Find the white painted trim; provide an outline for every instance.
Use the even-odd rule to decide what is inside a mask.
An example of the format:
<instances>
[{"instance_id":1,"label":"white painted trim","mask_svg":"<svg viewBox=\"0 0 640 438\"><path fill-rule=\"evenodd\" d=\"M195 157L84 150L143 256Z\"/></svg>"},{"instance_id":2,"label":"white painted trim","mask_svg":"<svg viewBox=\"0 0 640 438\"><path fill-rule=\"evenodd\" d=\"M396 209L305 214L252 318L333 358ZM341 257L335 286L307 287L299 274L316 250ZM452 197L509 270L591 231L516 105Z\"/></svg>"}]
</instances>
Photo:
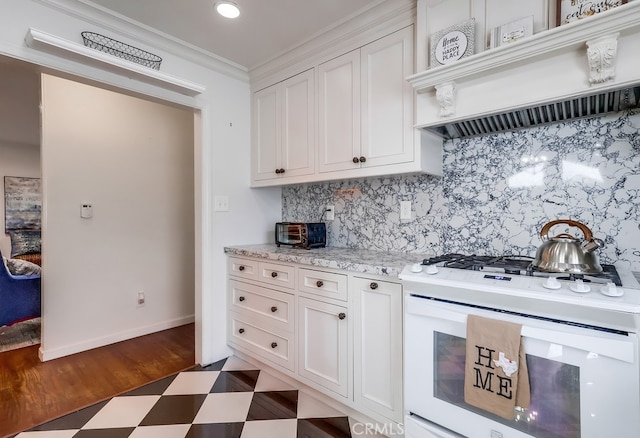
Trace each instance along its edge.
<instances>
[{"instance_id":1,"label":"white painted trim","mask_svg":"<svg viewBox=\"0 0 640 438\"><path fill-rule=\"evenodd\" d=\"M141 327L131 330L110 334L109 336L91 339L83 342L70 345L60 348L47 350L39 347L39 357L41 361L46 361L77 353L123 341L150 334L164 330L173 328L194 322L194 315L190 315L181 318L170 320L155 324Z\"/></svg>"},{"instance_id":2,"label":"white painted trim","mask_svg":"<svg viewBox=\"0 0 640 438\"><path fill-rule=\"evenodd\" d=\"M270 61L252 68L249 73L253 92L293 76L339 55L361 47L371 42L415 23L416 6L414 0L394 0L384 2L328 32L308 41Z\"/></svg>"},{"instance_id":3,"label":"white painted trim","mask_svg":"<svg viewBox=\"0 0 640 438\"><path fill-rule=\"evenodd\" d=\"M175 77L129 61L95 50L30 27L24 40L29 47L60 55L69 59L79 60L84 63L90 63L95 60L108 70L135 76L140 80L154 84L191 96L203 93L207 89L202 85Z\"/></svg>"}]
</instances>

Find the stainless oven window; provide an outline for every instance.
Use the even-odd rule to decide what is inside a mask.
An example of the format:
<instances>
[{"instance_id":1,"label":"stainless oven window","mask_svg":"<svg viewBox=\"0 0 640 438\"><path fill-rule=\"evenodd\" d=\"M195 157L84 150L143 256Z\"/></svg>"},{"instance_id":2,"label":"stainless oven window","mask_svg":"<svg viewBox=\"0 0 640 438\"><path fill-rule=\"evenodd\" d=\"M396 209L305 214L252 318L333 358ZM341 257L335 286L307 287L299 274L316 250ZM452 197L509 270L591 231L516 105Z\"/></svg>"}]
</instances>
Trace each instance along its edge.
<instances>
[{"instance_id":1,"label":"stainless oven window","mask_svg":"<svg viewBox=\"0 0 640 438\"><path fill-rule=\"evenodd\" d=\"M531 406L525 410L517 410L514 414L515 420L511 421L464 403L465 338L434 331L434 383L434 397L459 407L483 416L538 438L581 438L580 413L580 367L527 354L527 366L529 371L531 391Z\"/></svg>"}]
</instances>

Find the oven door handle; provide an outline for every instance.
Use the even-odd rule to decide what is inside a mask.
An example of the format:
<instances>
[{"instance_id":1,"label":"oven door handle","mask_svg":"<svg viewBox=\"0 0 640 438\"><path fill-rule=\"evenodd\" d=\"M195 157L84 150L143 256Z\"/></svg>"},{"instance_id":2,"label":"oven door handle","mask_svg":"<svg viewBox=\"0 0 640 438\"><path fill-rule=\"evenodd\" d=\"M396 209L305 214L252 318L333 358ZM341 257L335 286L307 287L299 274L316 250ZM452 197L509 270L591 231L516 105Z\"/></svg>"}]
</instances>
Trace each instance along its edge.
<instances>
[{"instance_id":1,"label":"oven door handle","mask_svg":"<svg viewBox=\"0 0 640 438\"><path fill-rule=\"evenodd\" d=\"M637 335L631 332L627 336L572 326L567 326L568 331L562 331L531 326L526 324L526 316L519 317L497 312L472 308L459 305L439 302L415 297L407 296L406 311L407 315L413 315L451 322L458 323L466 327L467 315L471 313L498 320L514 322L522 324L521 336L546 342L554 345L565 346L608 357L630 363L634 363L635 355L634 343ZM548 324L562 324L536 320L532 318L532 321Z\"/></svg>"}]
</instances>

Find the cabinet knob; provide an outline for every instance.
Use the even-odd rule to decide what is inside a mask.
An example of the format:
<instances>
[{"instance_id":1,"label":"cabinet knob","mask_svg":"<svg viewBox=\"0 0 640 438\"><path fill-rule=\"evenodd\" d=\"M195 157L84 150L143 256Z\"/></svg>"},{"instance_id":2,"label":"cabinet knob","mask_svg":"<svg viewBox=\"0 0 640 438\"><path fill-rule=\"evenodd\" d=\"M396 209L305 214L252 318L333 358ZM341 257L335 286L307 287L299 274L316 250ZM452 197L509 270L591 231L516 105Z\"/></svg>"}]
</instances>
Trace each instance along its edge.
<instances>
[{"instance_id":1,"label":"cabinet knob","mask_svg":"<svg viewBox=\"0 0 640 438\"><path fill-rule=\"evenodd\" d=\"M246 268L242 265L241 264L238 268L239 271L244 271L245 269Z\"/></svg>"},{"instance_id":2,"label":"cabinet knob","mask_svg":"<svg viewBox=\"0 0 640 438\"><path fill-rule=\"evenodd\" d=\"M316 286L319 288L323 286L323 282L320 280L319 279L316 283Z\"/></svg>"},{"instance_id":3,"label":"cabinet knob","mask_svg":"<svg viewBox=\"0 0 640 438\"><path fill-rule=\"evenodd\" d=\"M245 299L245 297L243 296L241 296L238 298L240 302L243 302Z\"/></svg>"},{"instance_id":4,"label":"cabinet knob","mask_svg":"<svg viewBox=\"0 0 640 438\"><path fill-rule=\"evenodd\" d=\"M274 271L274 272L271 273L272 278L276 278L278 275L278 273Z\"/></svg>"},{"instance_id":5,"label":"cabinet knob","mask_svg":"<svg viewBox=\"0 0 640 438\"><path fill-rule=\"evenodd\" d=\"M276 174L280 174L280 169L276 169L275 172Z\"/></svg>"},{"instance_id":6,"label":"cabinet knob","mask_svg":"<svg viewBox=\"0 0 640 438\"><path fill-rule=\"evenodd\" d=\"M241 328L237 331L241 334L244 333L245 329Z\"/></svg>"},{"instance_id":7,"label":"cabinet knob","mask_svg":"<svg viewBox=\"0 0 640 438\"><path fill-rule=\"evenodd\" d=\"M285 169L283 168L281 168L280 171L281 175L283 173L285 173Z\"/></svg>"},{"instance_id":8,"label":"cabinet knob","mask_svg":"<svg viewBox=\"0 0 640 438\"><path fill-rule=\"evenodd\" d=\"M274 349L277 347L277 343L276 342L272 342L271 344L271 348L275 348Z\"/></svg>"},{"instance_id":9,"label":"cabinet knob","mask_svg":"<svg viewBox=\"0 0 640 438\"><path fill-rule=\"evenodd\" d=\"M357 164L360 161L358 157L353 157L353 163Z\"/></svg>"},{"instance_id":10,"label":"cabinet knob","mask_svg":"<svg viewBox=\"0 0 640 438\"><path fill-rule=\"evenodd\" d=\"M276 306L272 306L270 310L274 313L277 312L278 308Z\"/></svg>"},{"instance_id":11,"label":"cabinet knob","mask_svg":"<svg viewBox=\"0 0 640 438\"><path fill-rule=\"evenodd\" d=\"M346 318L346 314L342 312L338 314L338 317L340 320L344 320Z\"/></svg>"},{"instance_id":12,"label":"cabinet knob","mask_svg":"<svg viewBox=\"0 0 640 438\"><path fill-rule=\"evenodd\" d=\"M370 282L370 289L374 290L378 288L378 284L376 282L372 282L371 284Z\"/></svg>"},{"instance_id":13,"label":"cabinet knob","mask_svg":"<svg viewBox=\"0 0 640 438\"><path fill-rule=\"evenodd\" d=\"M366 157L362 156L359 159L359 160L361 163L365 163L366 161Z\"/></svg>"}]
</instances>

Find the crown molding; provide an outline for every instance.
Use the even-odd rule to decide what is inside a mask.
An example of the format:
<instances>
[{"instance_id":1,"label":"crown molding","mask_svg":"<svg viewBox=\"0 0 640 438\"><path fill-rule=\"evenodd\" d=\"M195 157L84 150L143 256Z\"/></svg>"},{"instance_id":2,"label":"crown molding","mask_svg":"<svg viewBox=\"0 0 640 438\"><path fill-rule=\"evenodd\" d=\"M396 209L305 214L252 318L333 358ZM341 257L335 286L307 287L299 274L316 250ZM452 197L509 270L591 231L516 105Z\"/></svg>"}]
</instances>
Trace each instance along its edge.
<instances>
[{"instance_id":1,"label":"crown molding","mask_svg":"<svg viewBox=\"0 0 640 438\"><path fill-rule=\"evenodd\" d=\"M346 20L318 34L314 37L287 51L267 62L251 68L249 72L252 89L256 90L282 80L313 67L338 55L356 49L388 34L415 23L416 5L415 0L385 0L364 12L353 16Z\"/></svg>"},{"instance_id":2,"label":"crown molding","mask_svg":"<svg viewBox=\"0 0 640 438\"><path fill-rule=\"evenodd\" d=\"M118 14L94 4L87 0L33 0L69 16L97 26L108 31L114 32L121 36L134 40L142 44L156 48L161 48L161 51L170 53L175 56L228 76L248 82L249 77L247 68L210 52L206 51L172 36L145 25L122 15Z\"/></svg>"}]
</instances>

